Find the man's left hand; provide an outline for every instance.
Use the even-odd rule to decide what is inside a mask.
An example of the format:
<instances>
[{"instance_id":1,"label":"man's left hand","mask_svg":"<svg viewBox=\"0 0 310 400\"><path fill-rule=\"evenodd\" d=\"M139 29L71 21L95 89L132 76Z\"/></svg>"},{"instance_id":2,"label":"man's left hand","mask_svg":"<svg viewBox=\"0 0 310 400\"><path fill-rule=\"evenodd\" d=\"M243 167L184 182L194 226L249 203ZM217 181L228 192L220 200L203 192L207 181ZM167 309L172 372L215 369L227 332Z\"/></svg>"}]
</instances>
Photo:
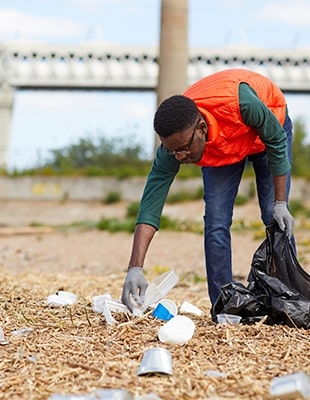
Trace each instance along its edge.
<instances>
[{"instance_id":1,"label":"man's left hand","mask_svg":"<svg viewBox=\"0 0 310 400\"><path fill-rule=\"evenodd\" d=\"M290 213L287 207L287 203L284 201L277 201L274 203L273 216L273 217L278 224L280 229L283 231L287 230L287 234L290 239L293 236L294 230L294 219L292 215Z\"/></svg>"}]
</instances>

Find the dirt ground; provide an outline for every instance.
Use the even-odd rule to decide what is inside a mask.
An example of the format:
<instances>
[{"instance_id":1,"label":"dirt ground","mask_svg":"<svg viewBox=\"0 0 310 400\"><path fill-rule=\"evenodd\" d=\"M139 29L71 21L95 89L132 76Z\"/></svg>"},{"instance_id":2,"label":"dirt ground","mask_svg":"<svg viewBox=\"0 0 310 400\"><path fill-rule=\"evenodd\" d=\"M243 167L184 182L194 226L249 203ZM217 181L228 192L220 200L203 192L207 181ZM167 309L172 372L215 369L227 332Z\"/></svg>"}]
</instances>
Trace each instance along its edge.
<instances>
[{"instance_id":1,"label":"dirt ground","mask_svg":"<svg viewBox=\"0 0 310 400\"><path fill-rule=\"evenodd\" d=\"M147 314L144 318L129 320L120 315L118 325L108 326L103 317L92 310L92 297L109 293L115 299L119 298L131 249L132 235L125 233L110 233L94 229L78 228L73 224L78 222L97 221L102 217L121 217L126 214L127 204L106 205L89 202L26 202L11 201L0 203L0 324L4 337L0 341L0 398L4 400L47 400L54 394L89 394L99 389L126 389L135 395L135 400L170 400L239 399L270 400L270 382L274 377L302 370L310 374L309 353L309 331L281 326L268 326L264 324L228 326L214 324L210 317L210 306L206 286L202 234L159 231L151 244L145 264L148 282L169 269L174 269L180 278L177 286L167 296L180 306L185 300L199 307L203 313L201 317L190 315L196 326L194 337L187 343L177 346L158 342L157 333L162 322ZM253 254L263 239L264 232L258 225L256 229L240 229L232 231L233 267L235 279L243 283L248 275ZM173 356L173 376L154 376L140 377L136 374L144 351L149 347L166 347ZM310 273L310 227L308 221L296 220L296 239L300 262L306 271ZM201 221L203 213L202 201L165 206L164 213L173 218ZM68 308L50 308L46 301L48 295L55 294L59 290L71 291L78 296L78 303ZM234 219L246 225L257 224L259 218L257 205L253 202L235 209ZM142 397L153 393L159 397Z\"/></svg>"},{"instance_id":2,"label":"dirt ground","mask_svg":"<svg viewBox=\"0 0 310 400\"><path fill-rule=\"evenodd\" d=\"M132 235L125 233L110 233L103 231L74 229L74 223L97 221L102 217L125 217L128 204L122 203L110 205L94 202L60 202L38 201L30 202L8 201L0 203L0 255L2 262L2 266L7 266L11 271L34 267L38 270L83 271L107 273L123 271L127 267L132 241ZM201 277L205 277L203 245L203 238L200 234L158 231L150 247L145 264L146 269L156 266L174 268L178 273L192 272ZM257 237L257 230L241 229L232 231L233 272L236 277L247 277L253 254L263 239L261 235ZM202 201L165 205L164 211L165 215L183 220L202 221L203 209ZM296 220L296 240L299 253L299 258L305 270L310 271L310 234L309 226L300 227L300 223ZM252 201L243 206L236 207L234 213L234 219L242 221L246 224L259 223L259 214L256 202ZM60 225L67 225L67 229L55 229ZM72 227L68 229L70 223Z\"/></svg>"}]
</instances>

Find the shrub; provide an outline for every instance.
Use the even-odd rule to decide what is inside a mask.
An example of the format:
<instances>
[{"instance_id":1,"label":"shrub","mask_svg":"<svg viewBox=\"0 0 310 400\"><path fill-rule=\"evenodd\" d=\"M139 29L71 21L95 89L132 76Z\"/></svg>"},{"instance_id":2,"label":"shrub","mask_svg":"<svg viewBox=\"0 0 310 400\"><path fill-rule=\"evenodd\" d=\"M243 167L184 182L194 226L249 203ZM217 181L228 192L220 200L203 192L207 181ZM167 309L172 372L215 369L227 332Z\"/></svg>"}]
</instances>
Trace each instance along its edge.
<instances>
[{"instance_id":1,"label":"shrub","mask_svg":"<svg viewBox=\"0 0 310 400\"><path fill-rule=\"evenodd\" d=\"M121 201L121 193L119 192L109 192L106 196L103 201L104 204L111 204L116 203Z\"/></svg>"}]
</instances>

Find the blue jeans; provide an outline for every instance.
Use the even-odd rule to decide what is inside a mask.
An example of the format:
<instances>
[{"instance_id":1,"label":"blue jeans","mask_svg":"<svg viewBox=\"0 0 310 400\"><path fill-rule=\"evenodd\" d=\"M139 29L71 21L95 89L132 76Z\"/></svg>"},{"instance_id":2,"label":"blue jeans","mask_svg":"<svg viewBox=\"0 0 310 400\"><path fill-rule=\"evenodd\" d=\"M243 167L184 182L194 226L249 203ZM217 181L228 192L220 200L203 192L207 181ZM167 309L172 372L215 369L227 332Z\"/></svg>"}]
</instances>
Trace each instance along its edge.
<instances>
[{"instance_id":1,"label":"blue jeans","mask_svg":"<svg viewBox=\"0 0 310 400\"><path fill-rule=\"evenodd\" d=\"M204 240L206 268L209 296L212 304L214 304L220 292L221 287L227 283L232 282L232 271L231 238L230 229L232 222L233 208L239 185L245 165L247 159L244 159L236 164L220 167L202 167L204 190L205 211L204 220ZM252 162L255 173L258 199L261 215L261 219L266 226L273 222L274 187L273 181L273 177L269 169L267 154L264 152L247 157L249 161ZM288 116L285 121L284 126L287 136L287 149L290 162L291 162L292 134L292 123ZM288 174L287 183L287 201L290 189L290 174Z\"/></svg>"}]
</instances>

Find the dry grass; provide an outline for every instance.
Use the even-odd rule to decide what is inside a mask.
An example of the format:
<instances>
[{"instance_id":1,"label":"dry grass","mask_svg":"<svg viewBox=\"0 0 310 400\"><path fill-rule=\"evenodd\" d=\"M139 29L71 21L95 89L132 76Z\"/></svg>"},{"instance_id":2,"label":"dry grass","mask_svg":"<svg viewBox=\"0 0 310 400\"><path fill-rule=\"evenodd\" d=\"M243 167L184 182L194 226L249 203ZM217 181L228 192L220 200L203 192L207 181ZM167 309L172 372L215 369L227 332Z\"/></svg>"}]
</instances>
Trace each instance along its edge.
<instances>
[{"instance_id":1,"label":"dry grass","mask_svg":"<svg viewBox=\"0 0 310 400\"><path fill-rule=\"evenodd\" d=\"M209 315L210 306L206 297L206 283L196 282L189 276L181 276L178 285L167 295L180 305L186 299L204 311L201 317L190 315L196 325L194 337L185 345L169 345L158 342L157 331L163 323L150 315L139 318L128 319L124 314L113 315L119 321L115 326L107 325L103 317L92 310L92 297L109 292L114 299L119 297L124 274L96 274L84 272L35 271L32 267L13 273L9 268L2 266L0 270L2 278L0 296L1 324L8 344L1 345L0 378L1 399L20 399L35 400L46 399L54 393L75 394L89 393L97 389L127 389L137 396L154 392L162 399L245 399L268 400L270 382L273 377L302 370L310 374L310 331L282 326L267 326L262 324L229 326L213 324ZM171 353L173 360L173 376L136 376L144 350L156 346L166 347ZM47 305L46 298L60 289L70 291L78 295L78 303L70 307L52 307ZM207 371L216 371L226 374L226 377L215 377ZM29 328L25 334L13 335L12 331ZM156 276L147 276L149 280Z\"/></svg>"}]
</instances>

